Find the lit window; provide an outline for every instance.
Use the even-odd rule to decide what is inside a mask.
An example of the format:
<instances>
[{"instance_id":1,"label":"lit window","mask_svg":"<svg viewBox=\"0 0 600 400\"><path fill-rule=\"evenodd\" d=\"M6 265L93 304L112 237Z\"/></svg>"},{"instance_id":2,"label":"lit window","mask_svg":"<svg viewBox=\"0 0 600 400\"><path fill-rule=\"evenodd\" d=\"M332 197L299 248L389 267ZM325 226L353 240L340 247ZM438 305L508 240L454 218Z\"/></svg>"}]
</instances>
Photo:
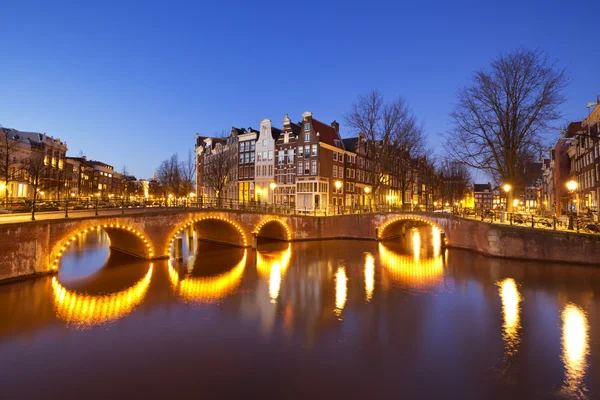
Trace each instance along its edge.
<instances>
[{"instance_id":1,"label":"lit window","mask_svg":"<svg viewBox=\"0 0 600 400\"><path fill-rule=\"evenodd\" d=\"M312 146L312 153L311 155L313 156L317 156L317 146L318 145L314 144Z\"/></svg>"},{"instance_id":2,"label":"lit window","mask_svg":"<svg viewBox=\"0 0 600 400\"><path fill-rule=\"evenodd\" d=\"M318 161L314 160L312 162L311 174L313 175L317 175L317 162Z\"/></svg>"},{"instance_id":3,"label":"lit window","mask_svg":"<svg viewBox=\"0 0 600 400\"><path fill-rule=\"evenodd\" d=\"M298 146L298 157L301 158L303 157L303 146Z\"/></svg>"},{"instance_id":4,"label":"lit window","mask_svg":"<svg viewBox=\"0 0 600 400\"><path fill-rule=\"evenodd\" d=\"M305 133L305 142L310 142L310 133L306 132L308 133Z\"/></svg>"},{"instance_id":5,"label":"lit window","mask_svg":"<svg viewBox=\"0 0 600 400\"><path fill-rule=\"evenodd\" d=\"M305 131L309 131L310 129L310 123L306 123L304 126Z\"/></svg>"},{"instance_id":6,"label":"lit window","mask_svg":"<svg viewBox=\"0 0 600 400\"><path fill-rule=\"evenodd\" d=\"M301 162L298 163L297 173L298 175L302 175L303 169L303 163Z\"/></svg>"}]
</instances>

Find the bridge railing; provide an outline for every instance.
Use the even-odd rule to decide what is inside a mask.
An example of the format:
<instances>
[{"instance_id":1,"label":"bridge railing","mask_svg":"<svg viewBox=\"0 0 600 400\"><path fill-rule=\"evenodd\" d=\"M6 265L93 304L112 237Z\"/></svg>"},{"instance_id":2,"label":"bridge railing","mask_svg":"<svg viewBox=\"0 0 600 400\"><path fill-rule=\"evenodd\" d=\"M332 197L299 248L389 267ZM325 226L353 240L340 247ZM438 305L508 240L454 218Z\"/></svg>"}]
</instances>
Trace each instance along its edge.
<instances>
[{"instance_id":1,"label":"bridge railing","mask_svg":"<svg viewBox=\"0 0 600 400\"><path fill-rule=\"evenodd\" d=\"M111 198L107 199L93 198L87 199L39 200L35 205L29 200L13 200L6 202L0 199L0 222L2 217L30 213L33 220L36 213L51 213L53 218L69 218L70 213L75 215L81 211L98 215L116 214L134 211L146 212L168 210L192 209L196 210L245 211L287 215L302 215L325 216L362 214L389 212L411 212L415 213L428 212L451 214L456 217L480 221L486 223L512 225L537 229L572 231L581 233L600 234L600 223L590 215L570 215L549 217L522 212L509 213L504 211L461 208L444 208L420 205L362 205L342 206L330 205L323 207L304 207L294 204L275 204L257 201L244 201L212 198L208 199L200 198L132 200Z\"/></svg>"}]
</instances>

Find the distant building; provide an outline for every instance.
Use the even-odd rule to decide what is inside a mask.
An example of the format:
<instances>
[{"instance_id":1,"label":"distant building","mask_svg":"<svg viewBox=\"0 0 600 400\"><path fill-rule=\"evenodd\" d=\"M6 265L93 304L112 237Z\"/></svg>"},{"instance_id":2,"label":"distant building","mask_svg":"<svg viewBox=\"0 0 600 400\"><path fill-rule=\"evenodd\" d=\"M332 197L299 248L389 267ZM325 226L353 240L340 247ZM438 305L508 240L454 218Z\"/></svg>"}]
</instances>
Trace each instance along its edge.
<instances>
[{"instance_id":1,"label":"distant building","mask_svg":"<svg viewBox=\"0 0 600 400\"><path fill-rule=\"evenodd\" d=\"M473 184L474 208L477 209L491 209L493 204L493 195L491 183L485 184Z\"/></svg>"},{"instance_id":2,"label":"distant building","mask_svg":"<svg viewBox=\"0 0 600 400\"><path fill-rule=\"evenodd\" d=\"M275 181L277 185L275 192L275 202L279 204L295 206L295 197L296 191L296 144L300 134L301 129L300 124L292 123L287 114L283 120L283 128L275 143L276 160L275 165Z\"/></svg>"}]
</instances>

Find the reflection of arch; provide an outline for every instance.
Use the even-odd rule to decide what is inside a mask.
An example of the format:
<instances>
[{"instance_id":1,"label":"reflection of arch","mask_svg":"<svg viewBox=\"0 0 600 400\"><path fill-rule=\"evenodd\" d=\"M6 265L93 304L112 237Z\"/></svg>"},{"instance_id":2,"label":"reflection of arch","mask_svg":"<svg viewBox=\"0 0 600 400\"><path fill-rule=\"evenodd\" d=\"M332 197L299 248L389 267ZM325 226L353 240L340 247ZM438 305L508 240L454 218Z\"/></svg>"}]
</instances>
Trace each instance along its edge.
<instances>
[{"instance_id":1,"label":"reflection of arch","mask_svg":"<svg viewBox=\"0 0 600 400\"><path fill-rule=\"evenodd\" d=\"M282 227L285 232L285 236L284 240L291 241L291 231L288 225L283 221L279 219L275 218L266 218L259 223L255 228L254 231L257 235L257 237L261 237L260 232L262 228L269 224L275 223ZM270 239L279 239L281 238L270 237L264 236ZM273 234L269 236L274 236Z\"/></svg>"},{"instance_id":2,"label":"reflection of arch","mask_svg":"<svg viewBox=\"0 0 600 400\"><path fill-rule=\"evenodd\" d=\"M441 256L426 258L418 258L411 256L397 253L387 248L381 242L379 245L379 253L382 264L390 274L393 279L408 284L409 286L419 288L430 287L438 285L443 276L443 260Z\"/></svg>"},{"instance_id":3,"label":"reflection of arch","mask_svg":"<svg viewBox=\"0 0 600 400\"><path fill-rule=\"evenodd\" d=\"M281 285L281 281L289 265L291 257L291 246L289 243L286 250L269 253L265 253L259 250L256 253L257 260L256 265L257 270L260 276L269 281L269 295L274 303L278 297Z\"/></svg>"},{"instance_id":4,"label":"reflection of arch","mask_svg":"<svg viewBox=\"0 0 600 400\"><path fill-rule=\"evenodd\" d=\"M397 222L405 222L409 221L418 222L422 222L440 230L440 232L445 232L440 226L429 220L419 216L407 215L405 216L400 216L392 218L384 222L379 229L378 234L378 239L383 239L385 230L391 225L395 224Z\"/></svg>"},{"instance_id":5,"label":"reflection of arch","mask_svg":"<svg viewBox=\"0 0 600 400\"><path fill-rule=\"evenodd\" d=\"M241 261L236 264L231 270L215 276L205 277L187 277L180 279L178 273L173 266L171 261L169 261L169 279L174 290L178 295L187 300L196 301L203 303L210 303L226 297L234 291L240 283L246 263L247 255L247 250L244 250L244 254Z\"/></svg>"},{"instance_id":6,"label":"reflection of arch","mask_svg":"<svg viewBox=\"0 0 600 400\"><path fill-rule=\"evenodd\" d=\"M61 285L56 277L53 277L52 283L54 302L57 315L61 318L68 322L84 328L116 320L131 312L142 300L145 296L152 276L153 264L150 264L150 268L144 277L128 289L118 292L105 295L94 295L80 294L74 291L68 290Z\"/></svg>"},{"instance_id":7,"label":"reflection of arch","mask_svg":"<svg viewBox=\"0 0 600 400\"><path fill-rule=\"evenodd\" d=\"M64 238L54 247L56 250L50 257L51 262L50 269L57 271L60 259L70 244L83 234L87 233L89 231L102 229L106 231L110 241L111 232L125 232L129 233L133 236L137 237L140 242L138 247L142 247L142 252L146 254L147 258L152 258L154 255L154 251L148 239L139 231L134 228L125 225L117 224L105 224L101 225L92 225L68 235ZM118 250L128 253L129 252L119 249Z\"/></svg>"},{"instance_id":8,"label":"reflection of arch","mask_svg":"<svg viewBox=\"0 0 600 400\"><path fill-rule=\"evenodd\" d=\"M248 247L247 239L243 229L240 225L230 219L218 216L203 216L205 217L196 218L188 221L181 225L176 228L171 236L171 239L167 246L165 250L166 252L165 256L169 256L170 249L178 234L195 223L207 220L213 220L222 221L227 223L231 225L240 235L242 239L243 247Z\"/></svg>"}]
</instances>

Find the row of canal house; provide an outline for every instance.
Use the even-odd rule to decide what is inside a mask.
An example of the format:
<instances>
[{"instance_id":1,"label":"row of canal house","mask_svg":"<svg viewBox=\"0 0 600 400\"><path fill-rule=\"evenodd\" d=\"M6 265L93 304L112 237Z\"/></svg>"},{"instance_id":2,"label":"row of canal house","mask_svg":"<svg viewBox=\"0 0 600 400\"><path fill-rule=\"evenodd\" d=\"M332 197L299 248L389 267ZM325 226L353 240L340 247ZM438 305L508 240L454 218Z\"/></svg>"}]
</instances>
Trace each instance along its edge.
<instances>
[{"instance_id":1,"label":"row of canal house","mask_svg":"<svg viewBox=\"0 0 600 400\"><path fill-rule=\"evenodd\" d=\"M363 135L352 138L341 139L338 121L327 124L316 119L311 112L305 112L298 123L293 123L286 113L281 129L274 127L270 119L263 119L258 130L251 128L232 128L227 138L211 138L197 135L196 142L197 164L197 195L207 200L217 196L208 174L216 174L215 170L207 167L216 154L227 152L237 161L228 173L227 183L223 189L220 198L247 203L264 203L290 206L304 212L336 212L341 207L356 207L372 203L367 144ZM379 204L397 196L396 191L388 187L381 189L382 202L374 201Z\"/></svg>"}]
</instances>

